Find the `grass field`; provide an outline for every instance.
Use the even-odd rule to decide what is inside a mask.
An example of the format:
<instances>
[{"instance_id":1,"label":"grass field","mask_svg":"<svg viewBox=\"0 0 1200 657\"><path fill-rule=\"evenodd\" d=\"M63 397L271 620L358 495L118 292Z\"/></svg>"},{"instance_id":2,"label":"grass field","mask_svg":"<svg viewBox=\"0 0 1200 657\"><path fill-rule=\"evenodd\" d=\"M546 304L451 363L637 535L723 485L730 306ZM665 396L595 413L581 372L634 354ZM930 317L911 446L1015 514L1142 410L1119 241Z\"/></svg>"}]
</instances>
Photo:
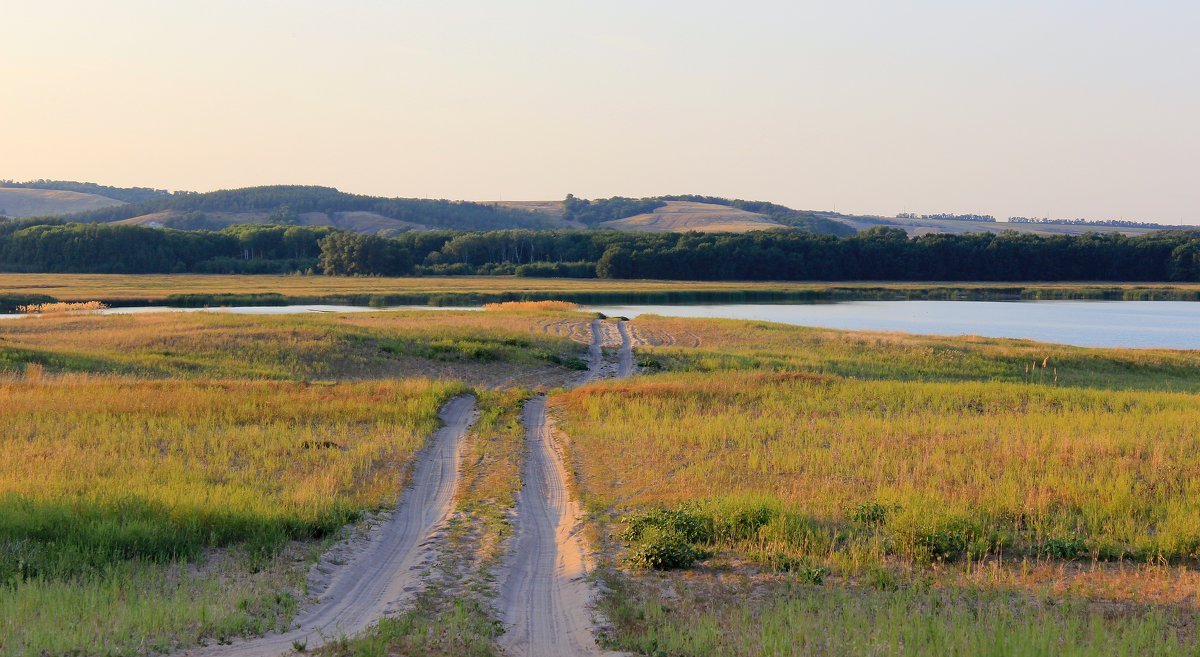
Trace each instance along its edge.
<instances>
[{"instance_id":1,"label":"grass field","mask_svg":"<svg viewBox=\"0 0 1200 657\"><path fill-rule=\"evenodd\" d=\"M1200 300L1200 284L1049 283L836 283L632 281L498 277L431 277L403 278L242 275L110 275L88 274L0 274L0 312L10 312L18 305L56 301L102 301L112 305L280 305L286 303L339 303L359 305L471 305L501 301L557 299L582 303L649 303L809 301L861 299L1161 299Z\"/></svg>"},{"instance_id":2,"label":"grass field","mask_svg":"<svg viewBox=\"0 0 1200 657\"><path fill-rule=\"evenodd\" d=\"M553 385L583 364L578 358L579 346L566 339L530 330L540 321L563 316L559 313L485 313L466 311L413 311L396 313L324 314L261 317L215 313L154 313L130 315L43 316L0 323L0 371L20 371L30 362L55 372L102 372L151 377L231 377L312 380L420 376L459 378L488 385L511 381Z\"/></svg>"},{"instance_id":3,"label":"grass field","mask_svg":"<svg viewBox=\"0 0 1200 657\"><path fill-rule=\"evenodd\" d=\"M275 556L297 544L330 536L362 512L394 500L403 482L396 474L436 426L439 405L464 387L421 379L321 386L243 381L149 381L91 376L39 377L33 369L25 378L0 381L0 547L6 557L0 563L0 655L68 654L87 646L86 654L138 655L205 638L258 633L289 621L297 602Z\"/></svg>"},{"instance_id":4,"label":"grass field","mask_svg":"<svg viewBox=\"0 0 1200 657\"><path fill-rule=\"evenodd\" d=\"M553 403L570 446L583 499L606 530L611 564L604 610L612 622L611 645L641 654L695 655L990 654L1019 655L1196 654L1199 605L1194 594L1200 584L1200 443L1200 369L1195 352L1084 349L1019 341L857 333L749 322L643 317L631 322L643 367L676 371L624 381L596 383L554 396ZM695 558L695 567L656 575L640 568L685 566Z\"/></svg>"},{"instance_id":5,"label":"grass field","mask_svg":"<svg viewBox=\"0 0 1200 657\"><path fill-rule=\"evenodd\" d=\"M628 323L645 376L557 391L550 398L601 553L606 645L641 655L1192 655L1200 649L1200 355L1185 351L1089 349L1011 340L836 331L762 323L644 316ZM534 387L550 388L577 379L585 314L546 304L517 304L486 311L420 311L272 316L220 314L50 315L0 323L0 655L138 655L278 628L290 621L304 595L306 567L332 536L363 513L394 500L402 482L395 477L434 428L439 404L474 385L480 415L464 446L456 508L427 572L430 585L409 607L358 639L333 641L317 655L496 656L495 568L505 555L525 447L520 407Z\"/></svg>"}]
</instances>

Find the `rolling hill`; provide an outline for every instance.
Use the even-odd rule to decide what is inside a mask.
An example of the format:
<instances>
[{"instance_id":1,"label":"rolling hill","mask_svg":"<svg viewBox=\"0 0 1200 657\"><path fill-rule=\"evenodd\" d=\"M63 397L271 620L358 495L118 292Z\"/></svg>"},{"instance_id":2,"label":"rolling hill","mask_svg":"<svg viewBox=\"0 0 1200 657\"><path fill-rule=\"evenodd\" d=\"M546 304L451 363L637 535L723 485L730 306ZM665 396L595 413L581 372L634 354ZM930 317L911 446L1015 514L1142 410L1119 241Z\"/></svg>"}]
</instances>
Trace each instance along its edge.
<instances>
[{"instance_id":1,"label":"rolling hill","mask_svg":"<svg viewBox=\"0 0 1200 657\"><path fill-rule=\"evenodd\" d=\"M647 232L728 232L739 233L760 230L782 229L787 227L765 215L716 204L685 201L666 201L664 205L650 212L596 224L601 228Z\"/></svg>"},{"instance_id":2,"label":"rolling hill","mask_svg":"<svg viewBox=\"0 0 1200 657\"><path fill-rule=\"evenodd\" d=\"M95 194L60 190L0 187L0 215L17 218L34 216L65 215L123 205L122 201Z\"/></svg>"}]
</instances>

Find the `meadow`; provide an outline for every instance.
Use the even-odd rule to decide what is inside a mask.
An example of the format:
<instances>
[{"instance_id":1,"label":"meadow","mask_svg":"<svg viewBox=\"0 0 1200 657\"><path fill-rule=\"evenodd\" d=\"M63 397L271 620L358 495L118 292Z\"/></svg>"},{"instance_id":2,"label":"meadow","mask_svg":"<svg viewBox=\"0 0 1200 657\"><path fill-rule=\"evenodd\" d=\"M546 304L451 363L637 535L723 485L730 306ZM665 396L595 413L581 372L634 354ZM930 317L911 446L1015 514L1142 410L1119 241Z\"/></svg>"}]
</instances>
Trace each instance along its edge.
<instances>
[{"instance_id":1,"label":"meadow","mask_svg":"<svg viewBox=\"0 0 1200 657\"><path fill-rule=\"evenodd\" d=\"M40 376L37 370L0 382L0 539L5 557L0 563L0 655L65 654L89 645L90 654L134 655L209 638L259 632L289 622L298 600L275 558L333 535L364 512L394 502L403 484L403 467L437 425L441 402L467 390L460 384L419 379L324 385L238 381L152 381L82 375Z\"/></svg>"},{"instance_id":2,"label":"meadow","mask_svg":"<svg viewBox=\"0 0 1200 657\"><path fill-rule=\"evenodd\" d=\"M762 323L645 317L630 322L643 370L660 373L623 381L596 382L551 398L575 466L580 494L599 525L609 564L604 611L612 623L609 645L645 655L1196 654L1199 611L1194 594L1200 584L1200 443L1200 370L1195 352L1086 349L1021 341L833 331Z\"/></svg>"},{"instance_id":3,"label":"meadow","mask_svg":"<svg viewBox=\"0 0 1200 657\"><path fill-rule=\"evenodd\" d=\"M39 365L51 372L102 372L143 377L224 377L296 380L337 380L409 376L454 377L490 385L513 380L531 385L554 384L566 373L584 366L574 342L534 330L540 321L567 316L561 313L442 311L409 311L392 313L253 316L218 313L157 313L126 315L51 315L9 320L0 325L0 371L20 372L28 364Z\"/></svg>"}]
</instances>

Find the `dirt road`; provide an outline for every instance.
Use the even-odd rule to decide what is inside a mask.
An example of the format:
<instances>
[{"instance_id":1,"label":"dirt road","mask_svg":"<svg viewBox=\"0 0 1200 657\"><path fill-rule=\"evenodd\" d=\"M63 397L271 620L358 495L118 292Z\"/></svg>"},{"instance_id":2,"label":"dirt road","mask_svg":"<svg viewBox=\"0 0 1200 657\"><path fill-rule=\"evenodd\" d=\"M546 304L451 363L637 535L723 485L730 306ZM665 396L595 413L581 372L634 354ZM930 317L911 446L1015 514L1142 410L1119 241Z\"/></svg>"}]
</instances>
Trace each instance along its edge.
<instances>
[{"instance_id":1,"label":"dirt road","mask_svg":"<svg viewBox=\"0 0 1200 657\"><path fill-rule=\"evenodd\" d=\"M586 544L582 535L583 515L578 503L569 494L564 460L557 450L545 410L545 397L539 396L528 402L524 411L527 457L523 473L523 485L517 500L517 531L515 544L503 575L497 602L506 630L499 641L511 657L566 657L610 655L597 646L591 614L592 588L586 579L590 566ZM600 319L591 323L593 337L589 350L589 371L580 383L606 376L627 376L632 373L634 364L629 335L622 321L618 326L622 339L617 367L613 369L603 358Z\"/></svg>"},{"instance_id":2,"label":"dirt road","mask_svg":"<svg viewBox=\"0 0 1200 657\"><path fill-rule=\"evenodd\" d=\"M272 657L291 652L295 643L313 648L331 639L358 633L416 593L422 584L421 570L433 559L432 537L452 513L454 492L457 487L461 444L474 415L474 397L464 396L449 401L439 413L444 425L417 456L413 467L411 484L402 494L396 510L370 537L348 562L334 570L328 586L315 603L301 611L293 630L227 645L194 649L181 653L190 657Z\"/></svg>"},{"instance_id":3,"label":"dirt road","mask_svg":"<svg viewBox=\"0 0 1200 657\"><path fill-rule=\"evenodd\" d=\"M632 342L629 330L625 321L620 321L617 326L621 337L621 345L619 351L618 369L616 374L617 378L624 378L632 375L634 368L634 360L632 352Z\"/></svg>"}]
</instances>

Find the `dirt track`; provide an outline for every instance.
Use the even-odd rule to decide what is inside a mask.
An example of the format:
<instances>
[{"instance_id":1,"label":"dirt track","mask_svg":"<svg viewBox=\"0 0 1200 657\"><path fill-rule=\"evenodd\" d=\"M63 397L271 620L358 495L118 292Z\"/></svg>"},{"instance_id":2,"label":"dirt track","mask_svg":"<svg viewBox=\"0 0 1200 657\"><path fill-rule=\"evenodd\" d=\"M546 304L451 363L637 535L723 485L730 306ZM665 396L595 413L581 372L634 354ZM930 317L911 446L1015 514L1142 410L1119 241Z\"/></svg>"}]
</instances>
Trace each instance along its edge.
<instances>
[{"instance_id":1,"label":"dirt track","mask_svg":"<svg viewBox=\"0 0 1200 657\"><path fill-rule=\"evenodd\" d=\"M591 608L593 590L586 578L591 567L586 543L582 535L583 515L578 503L569 494L564 459L556 448L545 409L545 397L538 396L526 404L523 419L526 429L527 458L523 473L523 485L517 500L517 532L513 550L502 578L497 602L506 629L499 642L512 657L565 657L607 655L596 644ZM589 369L582 382L605 376L627 376L632 373L634 364L629 335L623 322L617 325L622 340L616 369L604 360L601 346L603 325L599 319L591 323L592 339L589 349Z\"/></svg>"},{"instance_id":2,"label":"dirt track","mask_svg":"<svg viewBox=\"0 0 1200 657\"><path fill-rule=\"evenodd\" d=\"M294 642L305 643L309 649L321 645L325 640L356 634L378 620L388 611L403 603L422 586L421 570L433 559L432 538L452 512L454 492L457 486L461 443L474 415L475 398L463 396L452 400L444 406L440 415L444 425L417 457L413 467L411 484L402 494L396 510L343 565L333 570L327 587L315 603L301 611L293 630L227 645L193 649L181 653L190 657L272 657L291 652Z\"/></svg>"}]
</instances>

